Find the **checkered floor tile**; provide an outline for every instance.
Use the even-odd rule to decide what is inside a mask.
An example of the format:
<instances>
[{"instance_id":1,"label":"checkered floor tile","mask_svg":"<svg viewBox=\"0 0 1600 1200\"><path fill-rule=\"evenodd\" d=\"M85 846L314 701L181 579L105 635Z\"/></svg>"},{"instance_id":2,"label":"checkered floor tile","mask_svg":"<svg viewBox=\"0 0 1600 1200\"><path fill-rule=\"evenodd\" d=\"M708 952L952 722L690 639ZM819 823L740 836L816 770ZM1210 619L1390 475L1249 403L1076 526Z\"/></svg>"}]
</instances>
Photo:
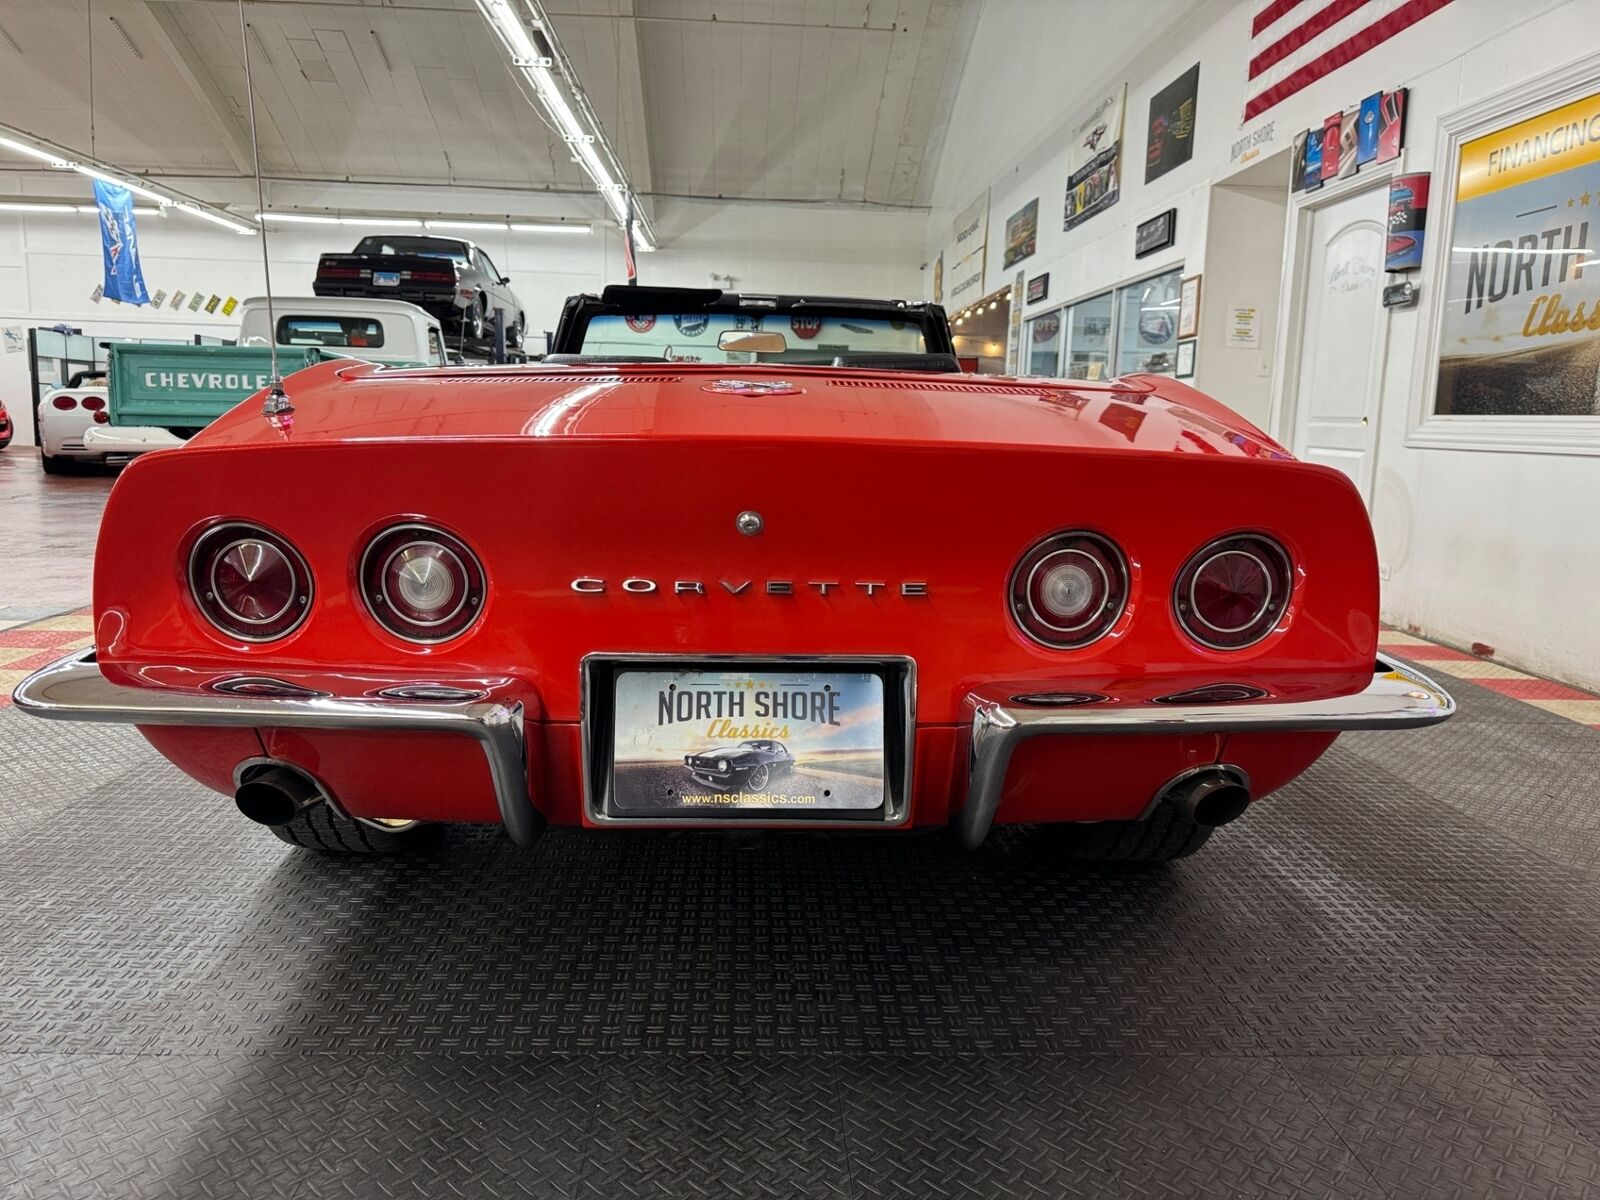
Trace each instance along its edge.
<instances>
[{"instance_id":1,"label":"checkered floor tile","mask_svg":"<svg viewBox=\"0 0 1600 1200\"><path fill-rule=\"evenodd\" d=\"M1457 649L1436 644L1396 630L1384 629L1380 634L1380 650L1416 664L1426 672L1470 680L1475 684L1600 731L1600 697L1573 687L1531 675Z\"/></svg>"},{"instance_id":2,"label":"checkered floor tile","mask_svg":"<svg viewBox=\"0 0 1600 1200\"><path fill-rule=\"evenodd\" d=\"M30 673L71 651L93 644L93 626L91 609L84 608L44 619L10 627L0 627L0 708L11 706L11 690Z\"/></svg>"}]
</instances>

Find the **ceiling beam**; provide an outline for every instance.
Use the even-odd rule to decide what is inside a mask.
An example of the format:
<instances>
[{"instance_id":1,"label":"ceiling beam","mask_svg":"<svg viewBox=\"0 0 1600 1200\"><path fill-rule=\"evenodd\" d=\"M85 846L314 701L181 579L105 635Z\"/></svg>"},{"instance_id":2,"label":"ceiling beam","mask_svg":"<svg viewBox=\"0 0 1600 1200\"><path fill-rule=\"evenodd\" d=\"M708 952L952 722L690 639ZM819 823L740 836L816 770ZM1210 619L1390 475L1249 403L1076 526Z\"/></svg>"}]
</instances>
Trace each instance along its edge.
<instances>
[{"instance_id":1,"label":"ceiling beam","mask_svg":"<svg viewBox=\"0 0 1600 1200\"><path fill-rule=\"evenodd\" d=\"M643 51L640 43L639 20L636 12L637 0L619 0L619 19L623 22L617 37L618 56L617 71L621 85L620 103L625 164L636 186L636 193L650 193L653 188L653 149L649 132L648 107L645 102L643 76Z\"/></svg>"},{"instance_id":2,"label":"ceiling beam","mask_svg":"<svg viewBox=\"0 0 1600 1200\"><path fill-rule=\"evenodd\" d=\"M249 139L233 112L231 103L201 63L198 55L175 17L161 1L130 0L132 7L149 18L149 24L162 51L173 65L217 131L229 156L243 175L254 175L254 160Z\"/></svg>"}]
</instances>

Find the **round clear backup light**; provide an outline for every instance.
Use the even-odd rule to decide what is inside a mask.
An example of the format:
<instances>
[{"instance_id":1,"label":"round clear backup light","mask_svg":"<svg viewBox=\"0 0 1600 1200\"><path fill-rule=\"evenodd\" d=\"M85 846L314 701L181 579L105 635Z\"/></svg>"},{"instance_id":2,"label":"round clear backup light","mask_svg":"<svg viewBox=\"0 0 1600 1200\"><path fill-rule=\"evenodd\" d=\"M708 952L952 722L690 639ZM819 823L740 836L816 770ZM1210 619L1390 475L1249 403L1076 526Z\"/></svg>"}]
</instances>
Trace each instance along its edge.
<instances>
[{"instance_id":1,"label":"round clear backup light","mask_svg":"<svg viewBox=\"0 0 1600 1200\"><path fill-rule=\"evenodd\" d=\"M363 597L369 611L384 629L404 640L427 644L442 642L460 636L476 621L485 601L485 573L476 556L461 539L436 527L409 523L386 528L371 541L362 555L359 574Z\"/></svg>"},{"instance_id":2,"label":"round clear backup light","mask_svg":"<svg viewBox=\"0 0 1600 1200\"><path fill-rule=\"evenodd\" d=\"M1085 646L1108 633L1126 608L1129 592L1129 573L1122 552L1104 536L1086 531L1072 531L1049 536L1033 546L1013 568L1009 590L1011 612L1021 630L1034 641L1052 648L1071 649Z\"/></svg>"},{"instance_id":3,"label":"round clear backup light","mask_svg":"<svg viewBox=\"0 0 1600 1200\"><path fill-rule=\"evenodd\" d=\"M1174 590L1174 610L1187 635L1208 648L1222 650L1241 649L1259 642L1275 628L1288 606L1293 584L1293 572L1288 554L1279 543L1261 534L1238 534L1211 543L1193 554L1180 572Z\"/></svg>"},{"instance_id":4,"label":"round clear backup light","mask_svg":"<svg viewBox=\"0 0 1600 1200\"><path fill-rule=\"evenodd\" d=\"M188 580L195 603L206 619L228 636L244 641L263 642L281 639L300 625L310 612L314 582L305 560L286 539L262 527L240 522L229 522L211 526L196 539L189 556Z\"/></svg>"}]
</instances>

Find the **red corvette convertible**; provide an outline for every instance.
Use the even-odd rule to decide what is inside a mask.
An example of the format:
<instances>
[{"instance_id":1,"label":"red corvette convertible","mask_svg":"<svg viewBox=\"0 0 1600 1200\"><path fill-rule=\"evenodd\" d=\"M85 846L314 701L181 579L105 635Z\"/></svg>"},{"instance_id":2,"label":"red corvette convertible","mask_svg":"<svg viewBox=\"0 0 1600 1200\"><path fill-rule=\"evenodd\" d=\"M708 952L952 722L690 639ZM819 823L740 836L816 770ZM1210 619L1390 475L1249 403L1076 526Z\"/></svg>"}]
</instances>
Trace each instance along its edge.
<instances>
[{"instance_id":1,"label":"red corvette convertible","mask_svg":"<svg viewBox=\"0 0 1600 1200\"><path fill-rule=\"evenodd\" d=\"M1179 857L1311 765L1343 729L1405 729L1447 719L1453 701L1430 680L1378 657L1376 552L1360 497L1340 473L1300 462L1221 404L1172 379L1138 376L1094 383L958 375L942 311L932 306L643 288L569 300L550 361L537 367L398 370L328 362L288 380L292 413L268 417L256 397L178 449L141 456L118 481L105 513L95 578L96 645L25 680L15 695L22 711L49 718L133 722L163 755L289 842L330 850L383 853L421 844L444 822L498 822L524 846L550 825L608 828L769 826L889 830L949 826L975 847L996 822L1052 825L1070 856L1146 863ZM785 769L735 770L743 746L782 745Z\"/></svg>"}]
</instances>

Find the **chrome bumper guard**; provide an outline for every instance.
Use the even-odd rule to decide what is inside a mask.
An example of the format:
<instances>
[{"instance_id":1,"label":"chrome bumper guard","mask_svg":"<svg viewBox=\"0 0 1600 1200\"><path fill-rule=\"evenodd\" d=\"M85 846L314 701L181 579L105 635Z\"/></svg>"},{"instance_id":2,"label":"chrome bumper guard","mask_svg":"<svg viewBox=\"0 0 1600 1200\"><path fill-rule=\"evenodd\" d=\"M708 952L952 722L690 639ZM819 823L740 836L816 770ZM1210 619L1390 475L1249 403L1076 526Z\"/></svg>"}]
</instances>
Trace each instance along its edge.
<instances>
[{"instance_id":1,"label":"chrome bumper guard","mask_svg":"<svg viewBox=\"0 0 1600 1200\"><path fill-rule=\"evenodd\" d=\"M521 703L453 702L367 698L255 696L128 687L107 681L96 663L92 647L68 656L26 677L13 693L15 704L23 712L46 719L165 726L275 727L448 734L470 737L483 747L502 820L511 839L522 847L533 844L546 823L529 798Z\"/></svg>"},{"instance_id":2,"label":"chrome bumper guard","mask_svg":"<svg viewBox=\"0 0 1600 1200\"><path fill-rule=\"evenodd\" d=\"M1249 732L1310 732L1405 729L1437 724L1454 715L1456 702L1432 680L1408 667L1379 656L1369 687L1352 695L1307 701L1256 700L1192 706L1119 702L1111 698L1067 707L999 703L969 694L971 725L968 794L955 823L964 845L975 848L986 838L998 807L1012 752L1020 742L1038 736L1183 734Z\"/></svg>"}]
</instances>

